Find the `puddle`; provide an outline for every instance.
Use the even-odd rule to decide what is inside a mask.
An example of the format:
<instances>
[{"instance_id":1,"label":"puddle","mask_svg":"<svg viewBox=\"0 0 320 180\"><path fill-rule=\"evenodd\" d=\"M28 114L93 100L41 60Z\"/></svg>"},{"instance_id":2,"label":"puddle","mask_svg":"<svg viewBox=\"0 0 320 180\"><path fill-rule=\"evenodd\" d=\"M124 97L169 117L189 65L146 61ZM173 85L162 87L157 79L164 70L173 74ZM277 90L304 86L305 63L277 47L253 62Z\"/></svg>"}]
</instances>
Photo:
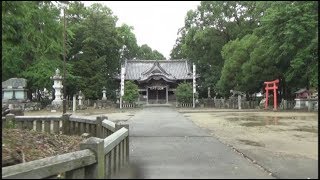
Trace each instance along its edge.
<instances>
[{"instance_id":1,"label":"puddle","mask_svg":"<svg viewBox=\"0 0 320 180\"><path fill-rule=\"evenodd\" d=\"M240 117L229 117L225 118L226 120L231 121L247 121L264 120L308 120L308 117L303 116L301 117L288 117L272 116L242 116Z\"/></svg>"},{"instance_id":2,"label":"puddle","mask_svg":"<svg viewBox=\"0 0 320 180\"><path fill-rule=\"evenodd\" d=\"M245 143L243 144L254 146L265 147L265 144L253 141L242 139L236 139L239 141Z\"/></svg>"},{"instance_id":3,"label":"puddle","mask_svg":"<svg viewBox=\"0 0 320 180\"><path fill-rule=\"evenodd\" d=\"M293 129L292 130L296 131L300 131L314 133L318 133L318 128L314 127L302 126L304 127L301 127Z\"/></svg>"},{"instance_id":4,"label":"puddle","mask_svg":"<svg viewBox=\"0 0 320 180\"><path fill-rule=\"evenodd\" d=\"M308 120L308 117L306 116L298 117L300 116L294 117L288 117L270 116L242 116L240 117L233 117L225 118L226 120L234 122L241 122L241 124L240 125L248 127L257 126L276 125L288 125L288 122L286 123L280 121L288 120L286 121L295 120ZM309 130L305 130L306 132L307 131ZM300 130L303 131L304 131L304 130ZM311 129L310 131L312 131Z\"/></svg>"}]
</instances>

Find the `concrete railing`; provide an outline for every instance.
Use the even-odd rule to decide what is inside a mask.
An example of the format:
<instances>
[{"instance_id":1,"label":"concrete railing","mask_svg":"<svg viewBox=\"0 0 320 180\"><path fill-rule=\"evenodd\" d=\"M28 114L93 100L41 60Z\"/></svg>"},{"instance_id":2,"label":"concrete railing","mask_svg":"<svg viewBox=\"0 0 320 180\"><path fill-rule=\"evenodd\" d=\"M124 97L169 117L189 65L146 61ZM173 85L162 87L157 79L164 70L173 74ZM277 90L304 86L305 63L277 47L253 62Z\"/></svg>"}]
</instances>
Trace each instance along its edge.
<instances>
[{"instance_id":1,"label":"concrete railing","mask_svg":"<svg viewBox=\"0 0 320 180\"><path fill-rule=\"evenodd\" d=\"M62 116L16 116L12 114L7 114L5 118L2 122L3 127L14 126L15 128L22 129L34 130L40 132L44 132L51 133L60 134L62 133L60 128L61 124Z\"/></svg>"},{"instance_id":2,"label":"concrete railing","mask_svg":"<svg viewBox=\"0 0 320 180\"><path fill-rule=\"evenodd\" d=\"M119 172L120 168L128 164L129 160L129 126L125 124L122 125L114 123L108 120L106 116L101 116L94 118L87 118L66 115L56 117L36 116L13 117L15 116L10 114L6 116L6 125L8 122L18 124L22 121L28 125L25 127L31 128L30 122L36 123L41 121L48 122L50 121L54 122L58 122L62 121L61 133L70 135L88 133L95 137L90 137L80 144L80 151L73 152L24 163L2 168L2 178L52 178L57 177L58 174L65 178L110 178L114 175ZM44 132L51 132L46 125L47 128L44 128Z\"/></svg>"}]
</instances>

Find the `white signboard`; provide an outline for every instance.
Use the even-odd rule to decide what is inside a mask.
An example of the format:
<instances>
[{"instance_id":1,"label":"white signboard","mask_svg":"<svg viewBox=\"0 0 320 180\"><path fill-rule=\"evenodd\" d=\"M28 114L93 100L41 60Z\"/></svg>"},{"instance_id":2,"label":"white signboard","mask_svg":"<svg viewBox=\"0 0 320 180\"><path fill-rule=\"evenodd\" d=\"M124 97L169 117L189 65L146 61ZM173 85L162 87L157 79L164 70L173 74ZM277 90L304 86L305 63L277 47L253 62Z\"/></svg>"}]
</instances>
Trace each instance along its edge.
<instances>
[{"instance_id":1,"label":"white signboard","mask_svg":"<svg viewBox=\"0 0 320 180\"><path fill-rule=\"evenodd\" d=\"M196 93L196 67L193 63L193 93Z\"/></svg>"},{"instance_id":2,"label":"white signboard","mask_svg":"<svg viewBox=\"0 0 320 180\"><path fill-rule=\"evenodd\" d=\"M120 95L123 96L124 94L124 83L125 73L125 69L123 66L121 69L121 85L120 83L121 88Z\"/></svg>"}]
</instances>

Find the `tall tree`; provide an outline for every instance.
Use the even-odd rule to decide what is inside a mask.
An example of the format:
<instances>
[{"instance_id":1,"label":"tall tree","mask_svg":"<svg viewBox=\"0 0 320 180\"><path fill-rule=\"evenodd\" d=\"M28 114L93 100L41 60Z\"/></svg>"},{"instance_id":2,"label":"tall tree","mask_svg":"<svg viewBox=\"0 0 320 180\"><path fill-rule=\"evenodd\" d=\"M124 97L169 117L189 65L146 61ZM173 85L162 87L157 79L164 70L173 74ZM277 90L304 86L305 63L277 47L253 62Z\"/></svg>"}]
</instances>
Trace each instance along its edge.
<instances>
[{"instance_id":1,"label":"tall tree","mask_svg":"<svg viewBox=\"0 0 320 180\"><path fill-rule=\"evenodd\" d=\"M161 53L156 50L151 50L153 49L146 44L143 44L140 48L139 46L138 59L153 60L162 60L166 59Z\"/></svg>"},{"instance_id":2,"label":"tall tree","mask_svg":"<svg viewBox=\"0 0 320 180\"><path fill-rule=\"evenodd\" d=\"M237 38L241 38L248 34L253 32L254 28L258 27L262 15L266 7L270 6L270 3L266 2L252 2L234 1L230 2L220 1L215 2L211 1L203 1L195 11L189 10L186 16L184 28L179 29L179 36L171 53L171 58L186 58L197 64L200 74L200 78L199 83L200 87L200 96L208 94L206 92L207 87L212 87L211 89L217 90L216 84L220 78L221 72L224 62L224 61L221 55L222 47L228 42Z\"/></svg>"},{"instance_id":3,"label":"tall tree","mask_svg":"<svg viewBox=\"0 0 320 180\"><path fill-rule=\"evenodd\" d=\"M103 86L107 87L107 95L113 94L114 85L113 80L114 74L116 73L119 66L119 60L120 38L117 31L116 26L117 17L113 15L112 11L107 7L100 4L92 4L88 9L88 15L83 22L82 26L83 34L84 40L83 38L81 51L83 52L74 63L74 69L75 75L83 77L84 84L81 88L85 95L89 98L96 99L101 96L101 90Z\"/></svg>"},{"instance_id":4,"label":"tall tree","mask_svg":"<svg viewBox=\"0 0 320 180\"><path fill-rule=\"evenodd\" d=\"M62 45L62 25L59 19L60 9L51 2L37 2L33 1L15 2L10 2L6 1L2 3L3 16L2 43L3 47L2 52L2 63L3 67L2 76L3 80L13 77L20 77L28 79L27 87L31 92L37 89L50 88L50 78L54 73L55 68L62 67L61 59Z\"/></svg>"},{"instance_id":5,"label":"tall tree","mask_svg":"<svg viewBox=\"0 0 320 180\"><path fill-rule=\"evenodd\" d=\"M132 32L133 28L132 26L128 26L127 24L122 24L122 26L118 27L118 30L117 28L120 38L121 36L122 50L123 51L122 54L124 56L120 57L124 60L125 59L133 59L138 57L139 51L139 46L137 45L137 41L134 33Z\"/></svg>"}]
</instances>

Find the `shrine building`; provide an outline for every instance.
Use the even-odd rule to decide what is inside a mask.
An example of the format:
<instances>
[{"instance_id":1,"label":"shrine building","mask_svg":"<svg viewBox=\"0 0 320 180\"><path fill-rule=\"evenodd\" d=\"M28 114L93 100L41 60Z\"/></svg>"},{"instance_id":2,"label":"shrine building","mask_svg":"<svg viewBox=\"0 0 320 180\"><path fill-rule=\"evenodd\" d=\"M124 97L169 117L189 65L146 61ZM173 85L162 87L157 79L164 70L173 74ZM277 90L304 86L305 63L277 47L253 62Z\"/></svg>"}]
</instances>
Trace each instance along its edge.
<instances>
[{"instance_id":1,"label":"shrine building","mask_svg":"<svg viewBox=\"0 0 320 180\"><path fill-rule=\"evenodd\" d=\"M124 64L121 66L125 68L125 73L124 80L131 80L138 85L139 89L139 101L148 104L163 104L177 101L176 100L175 91L179 83L186 81L191 83L191 85L193 81L192 66L187 60L126 60ZM120 83L120 75L116 77Z\"/></svg>"}]
</instances>

